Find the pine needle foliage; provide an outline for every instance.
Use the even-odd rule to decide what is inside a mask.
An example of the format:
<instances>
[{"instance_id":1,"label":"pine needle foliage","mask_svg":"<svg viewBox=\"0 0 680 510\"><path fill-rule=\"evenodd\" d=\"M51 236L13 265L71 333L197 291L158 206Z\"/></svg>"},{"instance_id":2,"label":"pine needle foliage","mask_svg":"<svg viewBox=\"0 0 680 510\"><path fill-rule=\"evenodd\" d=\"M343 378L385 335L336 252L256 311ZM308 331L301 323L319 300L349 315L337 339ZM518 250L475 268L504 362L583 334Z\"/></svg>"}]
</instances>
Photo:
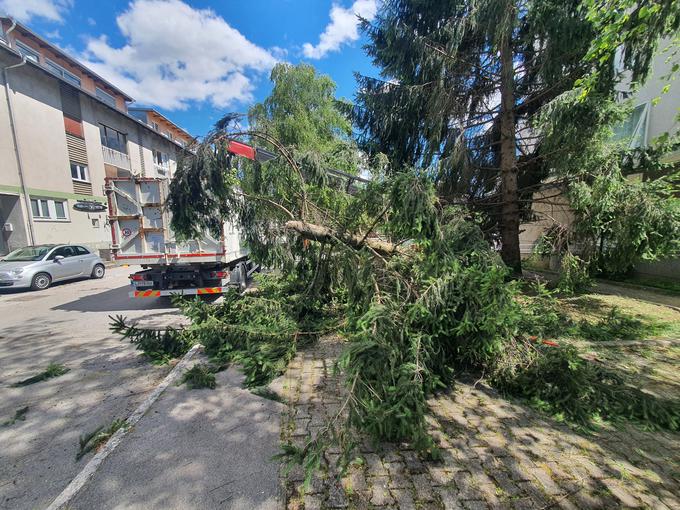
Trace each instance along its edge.
<instances>
[{"instance_id":1,"label":"pine needle foliage","mask_svg":"<svg viewBox=\"0 0 680 510\"><path fill-rule=\"evenodd\" d=\"M16 410L13 417L2 422L0 426L5 427L10 426L14 424L19 421L26 421L26 416L29 410L28 406L24 407Z\"/></svg>"},{"instance_id":2,"label":"pine needle foliage","mask_svg":"<svg viewBox=\"0 0 680 510\"><path fill-rule=\"evenodd\" d=\"M375 441L409 441L421 452L437 455L426 428L427 398L440 389L451 386L462 373L482 374L500 391L540 406L574 424L592 423L600 416L615 422L619 417L669 429L677 426L674 403L656 400L628 387L616 388L617 374L599 370L573 350L536 346L535 339L559 332L563 319L545 288L523 296L518 282L509 281L509 269L488 243L489 216L456 205L452 194L444 195L440 175L424 162L427 155L421 144L423 133L410 133L418 155L408 164L385 164L383 158L364 159L375 178L352 189L336 181L322 166L336 156L335 148L348 146L341 129L329 142L328 131L311 118L318 110L306 107L291 91L314 76L285 66L277 71L298 76L276 76L274 98L252 112L257 131L234 133L221 124L205 141L205 149L178 167L176 176L187 182L196 177L203 183L189 191L197 196L177 198L170 207L206 228L213 221L236 221L256 260L273 270L259 281L257 291L242 296L227 292L222 303L183 302L182 309L193 323L185 331L186 338L204 345L209 355L219 362L241 364L249 387L260 387L284 371L297 350L326 332L339 331L347 341L337 366L345 376L348 394L340 409L349 415L346 423L339 414L301 449L287 444L282 456L311 470L318 469L328 444L341 443L344 462L349 460L359 430ZM215 164L213 154L225 140L249 136L278 153L278 159L261 164L239 163L237 170ZM562 67L543 57L557 50L545 42L536 73L547 73L561 85ZM406 130L411 124L394 102L390 104L393 129ZM434 54L422 44L425 64L434 80L449 79L427 58ZM313 85L314 96L323 109L332 107L325 87ZM541 19L559 33L559 20L544 3ZM551 144L560 137L555 114L546 119ZM394 38L407 45L414 31L405 35L381 31L387 45ZM215 210L212 205L210 182L219 179L217 196L225 203ZM285 116L302 116L305 136L296 139L297 120ZM564 158L563 176L576 169L576 159ZM492 23L484 23L482 41L491 42ZM461 36L454 23L447 35L458 45ZM550 5L561 12L575 13L576 5ZM426 2L437 14L449 4ZM450 127L446 118L429 133ZM413 23L420 19L414 2L403 2L414 8ZM411 54L394 52L394 59L409 59ZM479 197L497 189L493 182ZM436 101L449 98L435 95L424 99ZM497 11L492 19L508 23ZM432 162L438 159L438 150L431 151ZM603 136L601 130L593 130L593 137ZM581 26L578 18L568 27ZM482 103L488 94L474 98ZM569 31L554 36L568 38ZM177 211L182 206L196 211Z\"/></svg>"},{"instance_id":3,"label":"pine needle foliage","mask_svg":"<svg viewBox=\"0 0 680 510\"><path fill-rule=\"evenodd\" d=\"M78 461L89 452L99 449L103 444L121 428L127 428L128 426L125 420L121 419L115 419L108 425L103 425L98 427L92 431L79 437L79 450L76 456L76 461Z\"/></svg>"},{"instance_id":4,"label":"pine needle foliage","mask_svg":"<svg viewBox=\"0 0 680 510\"><path fill-rule=\"evenodd\" d=\"M13 384L12 387L20 387L29 385L60 376L68 373L70 369L58 363L49 363L46 369L35 375Z\"/></svg>"},{"instance_id":5,"label":"pine needle foliage","mask_svg":"<svg viewBox=\"0 0 680 510\"><path fill-rule=\"evenodd\" d=\"M200 389L204 388L211 389L215 389L216 385L216 381L215 376L210 366L202 363L198 363L185 372L182 377L181 382L182 383L186 384L189 389Z\"/></svg>"},{"instance_id":6,"label":"pine needle foliage","mask_svg":"<svg viewBox=\"0 0 680 510\"><path fill-rule=\"evenodd\" d=\"M157 364L164 364L175 358L182 356L190 349L193 344L191 338L187 335L183 329L177 329L170 327L161 330L144 328L140 328L133 324L129 324L123 316L117 315L116 317L108 316L111 320L110 329L113 333L120 335L122 340L128 340L136 346L137 350L141 350L147 357Z\"/></svg>"},{"instance_id":7,"label":"pine needle foliage","mask_svg":"<svg viewBox=\"0 0 680 510\"><path fill-rule=\"evenodd\" d=\"M247 293L242 296L235 292L226 293L221 303L209 304L199 300L182 303L182 310L193 321L183 334L204 346L207 354L218 363L238 364L246 375L245 386L251 388L259 388L283 373L298 349L316 340L321 333L331 330L332 326L328 319L324 323L323 310L318 304L308 301L295 292L296 285L289 276L285 277L269 274L258 277L259 289L253 293Z\"/></svg>"},{"instance_id":8,"label":"pine needle foliage","mask_svg":"<svg viewBox=\"0 0 680 510\"><path fill-rule=\"evenodd\" d=\"M495 372L492 377L492 383L506 395L520 397L534 407L584 430L593 430L603 419L617 424L627 421L637 422L645 430L680 430L680 400L661 399L629 385L620 374L581 357L573 346L562 346L558 349L549 346L537 347L524 345L518 348L524 351L516 355L524 360L520 368L509 365Z\"/></svg>"}]
</instances>

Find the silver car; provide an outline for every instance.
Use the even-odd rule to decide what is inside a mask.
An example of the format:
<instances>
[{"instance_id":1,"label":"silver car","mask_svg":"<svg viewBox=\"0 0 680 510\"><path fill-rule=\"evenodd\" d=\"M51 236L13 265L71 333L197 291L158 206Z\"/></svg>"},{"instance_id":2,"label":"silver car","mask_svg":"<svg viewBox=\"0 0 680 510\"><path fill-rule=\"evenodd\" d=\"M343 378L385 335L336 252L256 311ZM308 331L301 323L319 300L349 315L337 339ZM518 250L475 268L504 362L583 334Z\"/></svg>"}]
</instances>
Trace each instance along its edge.
<instances>
[{"instance_id":1,"label":"silver car","mask_svg":"<svg viewBox=\"0 0 680 510\"><path fill-rule=\"evenodd\" d=\"M62 245L46 244L42 245L29 246L15 250L0 260L0 288L30 288L34 290L45 290L54 282L84 277L101 278L105 275L105 266L100 257L81 245Z\"/></svg>"}]
</instances>

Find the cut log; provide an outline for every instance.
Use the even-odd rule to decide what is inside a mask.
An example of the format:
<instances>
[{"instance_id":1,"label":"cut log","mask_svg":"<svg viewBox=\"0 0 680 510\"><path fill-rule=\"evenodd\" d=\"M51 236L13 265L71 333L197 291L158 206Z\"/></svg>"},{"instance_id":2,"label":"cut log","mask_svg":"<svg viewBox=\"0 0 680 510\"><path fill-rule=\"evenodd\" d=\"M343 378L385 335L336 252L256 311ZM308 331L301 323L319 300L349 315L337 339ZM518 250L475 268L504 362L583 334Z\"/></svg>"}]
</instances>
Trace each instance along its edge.
<instances>
[{"instance_id":1,"label":"cut log","mask_svg":"<svg viewBox=\"0 0 680 510\"><path fill-rule=\"evenodd\" d=\"M403 252L400 247L392 243L372 238L365 238L360 235L348 235L337 232L327 227L296 220L292 220L285 223L285 228L295 232L304 238L320 242L335 243L339 241L355 249L360 249L367 246L382 256L388 256Z\"/></svg>"}]
</instances>

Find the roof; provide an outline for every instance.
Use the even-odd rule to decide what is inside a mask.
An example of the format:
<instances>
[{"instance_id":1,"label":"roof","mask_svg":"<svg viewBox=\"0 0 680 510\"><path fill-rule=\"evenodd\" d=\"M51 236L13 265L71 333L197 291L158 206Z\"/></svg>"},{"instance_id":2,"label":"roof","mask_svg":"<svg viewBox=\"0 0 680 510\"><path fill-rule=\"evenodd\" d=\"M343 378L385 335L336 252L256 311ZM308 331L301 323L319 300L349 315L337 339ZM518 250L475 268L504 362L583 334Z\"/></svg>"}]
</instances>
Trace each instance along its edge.
<instances>
[{"instance_id":1,"label":"roof","mask_svg":"<svg viewBox=\"0 0 680 510\"><path fill-rule=\"evenodd\" d=\"M37 34L25 25L19 22L13 18L8 16L0 16L0 20L8 20L16 26L17 28L31 36L63 58L98 80L104 83L117 93L124 97L127 102L134 101L134 98L133 98L107 80L103 78L61 49Z\"/></svg>"},{"instance_id":2,"label":"roof","mask_svg":"<svg viewBox=\"0 0 680 510\"><path fill-rule=\"evenodd\" d=\"M85 95L103 106L116 113L123 116L157 136L183 150L187 150L187 148L178 143L174 140L163 136L141 120L103 101L94 94L87 90L77 86L66 80L62 77L51 72L38 63L36 63L31 60L25 60L26 64L30 65L46 74L46 75L67 85L77 91L81 94ZM7 45L0 43L0 49L5 51L16 57L19 62L23 59L22 55L16 50Z\"/></svg>"},{"instance_id":3,"label":"roof","mask_svg":"<svg viewBox=\"0 0 680 510\"><path fill-rule=\"evenodd\" d=\"M128 111L138 111L151 112L158 116L167 122L187 136L187 137L191 139L195 138L192 135L156 110L152 108L146 107L138 107L128 106Z\"/></svg>"}]
</instances>

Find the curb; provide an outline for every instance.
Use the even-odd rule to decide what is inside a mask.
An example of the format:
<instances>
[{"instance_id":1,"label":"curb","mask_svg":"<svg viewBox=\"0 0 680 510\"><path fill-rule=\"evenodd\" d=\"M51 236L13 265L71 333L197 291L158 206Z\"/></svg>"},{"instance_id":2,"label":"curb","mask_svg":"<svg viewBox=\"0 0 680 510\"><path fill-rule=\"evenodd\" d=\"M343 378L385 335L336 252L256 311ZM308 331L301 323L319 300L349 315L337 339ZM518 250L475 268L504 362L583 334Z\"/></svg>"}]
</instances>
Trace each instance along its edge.
<instances>
[{"instance_id":1,"label":"curb","mask_svg":"<svg viewBox=\"0 0 680 510\"><path fill-rule=\"evenodd\" d=\"M106 443L103 447L84 467L69 484L53 501L46 510L64 510L77 494L94 475L104 460L121 442L124 437L139 421L147 412L168 386L175 382L184 371L195 354L202 346L198 344L193 346L163 380L126 420L125 426L120 428Z\"/></svg>"}]
</instances>

